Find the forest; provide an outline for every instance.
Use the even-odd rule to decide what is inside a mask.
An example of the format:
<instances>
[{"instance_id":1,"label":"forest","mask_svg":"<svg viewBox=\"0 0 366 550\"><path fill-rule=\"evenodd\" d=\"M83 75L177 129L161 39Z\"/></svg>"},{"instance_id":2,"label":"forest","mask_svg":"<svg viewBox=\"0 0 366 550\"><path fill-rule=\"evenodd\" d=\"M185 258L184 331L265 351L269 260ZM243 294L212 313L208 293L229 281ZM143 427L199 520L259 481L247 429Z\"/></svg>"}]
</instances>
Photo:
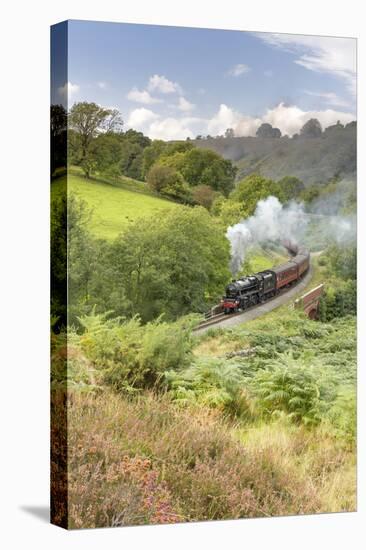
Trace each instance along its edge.
<instances>
[{"instance_id":1,"label":"forest","mask_svg":"<svg viewBox=\"0 0 366 550\"><path fill-rule=\"evenodd\" d=\"M356 183L335 173L320 184L308 184L291 172L275 179L254 171L241 178L236 164L213 149L197 147L192 141L165 142L151 139L131 129L124 132L120 113L92 104L75 104L67 114L54 105L54 152L60 143L68 143L68 164L53 154L51 191L52 381L54 415L62 417L63 400L56 397L67 393L68 448L53 446L52 466L68 461L68 508L55 504L57 512L70 528L146 524L355 510L356 503L356 345L357 261L355 236L345 241L326 230L330 218L353 220L356 213ZM312 321L289 303L253 321L230 328L213 328L199 336L194 331L205 312L218 302L232 276L230 272L230 245L226 235L227 227L255 214L258 202L272 196L285 205L297 201L310 216L322 210L320 226L315 215L308 227L305 241L312 251L313 275L308 288L325 283L317 321ZM242 268L246 273L269 268L284 250L276 242L252 248ZM279 140L277 134L257 139Z\"/></svg>"}]
</instances>

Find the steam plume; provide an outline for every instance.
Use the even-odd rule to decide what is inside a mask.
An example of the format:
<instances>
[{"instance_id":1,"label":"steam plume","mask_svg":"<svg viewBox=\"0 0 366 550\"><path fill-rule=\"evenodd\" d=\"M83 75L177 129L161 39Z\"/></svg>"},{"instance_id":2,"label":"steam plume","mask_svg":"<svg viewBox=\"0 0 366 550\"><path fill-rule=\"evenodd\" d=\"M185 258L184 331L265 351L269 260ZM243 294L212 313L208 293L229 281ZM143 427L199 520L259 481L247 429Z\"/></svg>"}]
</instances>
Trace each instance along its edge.
<instances>
[{"instance_id":1,"label":"steam plume","mask_svg":"<svg viewBox=\"0 0 366 550\"><path fill-rule=\"evenodd\" d=\"M320 246L326 246L327 242L333 242L341 246L354 246L356 238L356 215L343 216L339 214L339 199L334 197L322 203L318 201L314 206L315 213L306 213L302 204L293 201L283 206L276 197L270 196L258 202L254 215L228 228L226 234L231 246L231 260L230 264L231 272L235 276L241 268L250 249L272 242L280 243L287 240L304 245L311 249L313 244L317 250L317 227L323 242ZM333 200L336 204L331 204Z\"/></svg>"},{"instance_id":2,"label":"steam plume","mask_svg":"<svg viewBox=\"0 0 366 550\"><path fill-rule=\"evenodd\" d=\"M270 196L265 199L258 202L254 215L227 229L227 236L231 245L231 263L230 267L233 275L236 275L243 263L249 249L259 245L270 242L279 242L286 239L295 243L299 242L305 231L308 221L302 205L295 202L291 202L284 207L275 196Z\"/></svg>"}]
</instances>

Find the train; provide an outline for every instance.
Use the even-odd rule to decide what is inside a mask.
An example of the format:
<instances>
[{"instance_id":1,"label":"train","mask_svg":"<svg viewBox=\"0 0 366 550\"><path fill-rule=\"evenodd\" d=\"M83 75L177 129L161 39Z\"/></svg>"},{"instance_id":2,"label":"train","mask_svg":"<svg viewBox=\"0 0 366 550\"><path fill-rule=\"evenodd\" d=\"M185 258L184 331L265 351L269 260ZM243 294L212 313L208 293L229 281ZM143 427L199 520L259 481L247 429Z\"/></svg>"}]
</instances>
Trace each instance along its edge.
<instances>
[{"instance_id":1,"label":"train","mask_svg":"<svg viewBox=\"0 0 366 550\"><path fill-rule=\"evenodd\" d=\"M291 286L297 282L306 274L310 267L310 255L309 251L290 242L287 242L283 245L288 249L292 256L287 262L276 267L250 275L242 277L229 283L226 288L225 293L220 303L221 310L226 314L242 311L250 307L263 302L276 295L281 291Z\"/></svg>"}]
</instances>

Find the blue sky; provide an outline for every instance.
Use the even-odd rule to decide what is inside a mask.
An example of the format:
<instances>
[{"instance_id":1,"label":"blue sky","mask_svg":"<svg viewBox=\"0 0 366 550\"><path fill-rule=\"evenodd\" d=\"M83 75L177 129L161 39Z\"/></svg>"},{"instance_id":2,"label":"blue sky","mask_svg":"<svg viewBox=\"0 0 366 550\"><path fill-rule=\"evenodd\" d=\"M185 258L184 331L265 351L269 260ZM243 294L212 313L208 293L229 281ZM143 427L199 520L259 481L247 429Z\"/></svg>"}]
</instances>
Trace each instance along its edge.
<instances>
[{"instance_id":1,"label":"blue sky","mask_svg":"<svg viewBox=\"0 0 366 550\"><path fill-rule=\"evenodd\" d=\"M339 120L344 123L356 118L355 80L356 40L350 39L278 34L260 34L247 32L96 22L70 21L68 33L68 84L58 85L56 94L60 99L68 93L69 106L76 101L94 101L104 106L116 107L121 111L126 127L134 127L153 138L170 139L182 139L200 134L220 135L228 127L233 127L237 135L253 135L261 122L269 122L291 136L309 118L316 115L324 127Z\"/></svg>"}]
</instances>

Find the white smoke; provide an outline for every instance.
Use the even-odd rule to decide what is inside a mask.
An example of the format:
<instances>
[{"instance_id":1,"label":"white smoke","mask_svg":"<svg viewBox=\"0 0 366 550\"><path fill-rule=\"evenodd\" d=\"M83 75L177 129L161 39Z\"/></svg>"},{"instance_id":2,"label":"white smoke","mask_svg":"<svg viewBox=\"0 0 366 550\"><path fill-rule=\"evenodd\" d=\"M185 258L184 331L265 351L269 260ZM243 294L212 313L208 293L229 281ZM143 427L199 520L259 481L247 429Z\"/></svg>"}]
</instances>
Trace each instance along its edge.
<instances>
[{"instance_id":1,"label":"white smoke","mask_svg":"<svg viewBox=\"0 0 366 550\"><path fill-rule=\"evenodd\" d=\"M330 214L330 204L333 199L329 197L323 204L319 201L316 206L316 212L309 213L305 212L303 204L292 201L284 206L275 196L270 196L265 199L258 201L254 215L232 226L228 227L226 235L231 245L231 258L230 267L233 275L237 274L244 262L249 251L257 246L262 246L272 242L280 244L287 240L293 243L317 248L317 235L320 230L319 237L323 243L319 246L326 246L326 243L335 243L340 246L354 246L356 239L356 218L354 214L343 216L338 212Z\"/></svg>"},{"instance_id":2,"label":"white smoke","mask_svg":"<svg viewBox=\"0 0 366 550\"><path fill-rule=\"evenodd\" d=\"M355 246L357 235L357 218L355 209L357 192L357 184L355 180L351 179L345 179L331 185L331 191L321 195L310 204L310 210L309 217L312 221L312 226L315 222L321 232L329 242L334 243L340 246ZM348 210L350 214L345 214Z\"/></svg>"},{"instance_id":3,"label":"white smoke","mask_svg":"<svg viewBox=\"0 0 366 550\"><path fill-rule=\"evenodd\" d=\"M337 215L329 216L327 220L327 236L331 238L333 242L340 246L354 246L356 242L357 230L357 221L355 215L351 215L346 217Z\"/></svg>"},{"instance_id":4,"label":"white smoke","mask_svg":"<svg viewBox=\"0 0 366 550\"><path fill-rule=\"evenodd\" d=\"M283 206L275 196L270 196L265 199L258 202L254 215L228 228L226 234L231 246L231 270L234 276L239 271L244 261L249 250L257 245L262 245L269 242L280 242L284 240L289 240L293 243L301 242L301 238L304 234L308 221L303 205L292 201L287 205Z\"/></svg>"}]
</instances>

